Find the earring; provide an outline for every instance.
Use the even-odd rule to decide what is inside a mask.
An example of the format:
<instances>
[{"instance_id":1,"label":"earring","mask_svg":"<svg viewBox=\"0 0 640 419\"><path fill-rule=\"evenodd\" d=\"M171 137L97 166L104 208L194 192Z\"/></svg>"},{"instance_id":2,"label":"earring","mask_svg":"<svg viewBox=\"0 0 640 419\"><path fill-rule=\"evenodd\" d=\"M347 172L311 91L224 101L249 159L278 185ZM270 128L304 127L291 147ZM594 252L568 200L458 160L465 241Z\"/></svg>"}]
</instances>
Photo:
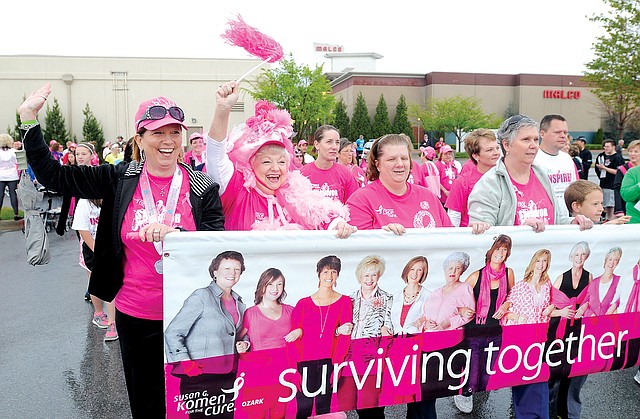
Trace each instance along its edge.
<instances>
[{"instance_id":1,"label":"earring","mask_svg":"<svg viewBox=\"0 0 640 419\"><path fill-rule=\"evenodd\" d=\"M140 155L141 161L144 161L145 159L145 153L143 149L140 149Z\"/></svg>"}]
</instances>

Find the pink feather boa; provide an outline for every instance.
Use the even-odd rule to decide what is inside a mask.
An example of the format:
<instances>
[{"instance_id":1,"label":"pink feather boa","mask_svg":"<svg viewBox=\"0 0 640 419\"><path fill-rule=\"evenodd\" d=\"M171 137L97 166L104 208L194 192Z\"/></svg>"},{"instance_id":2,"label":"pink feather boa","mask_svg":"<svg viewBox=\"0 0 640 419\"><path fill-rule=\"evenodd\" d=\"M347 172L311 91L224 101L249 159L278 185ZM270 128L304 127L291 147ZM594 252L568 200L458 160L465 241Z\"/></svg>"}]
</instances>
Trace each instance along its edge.
<instances>
[{"instance_id":1,"label":"pink feather boa","mask_svg":"<svg viewBox=\"0 0 640 419\"><path fill-rule=\"evenodd\" d=\"M257 29L247 24L240 15L237 15L237 21L229 20L227 23L229 27L221 36L227 43L233 46L238 46L243 48L250 54L272 63L281 60L284 54L281 45L268 35L262 33Z\"/></svg>"}]
</instances>

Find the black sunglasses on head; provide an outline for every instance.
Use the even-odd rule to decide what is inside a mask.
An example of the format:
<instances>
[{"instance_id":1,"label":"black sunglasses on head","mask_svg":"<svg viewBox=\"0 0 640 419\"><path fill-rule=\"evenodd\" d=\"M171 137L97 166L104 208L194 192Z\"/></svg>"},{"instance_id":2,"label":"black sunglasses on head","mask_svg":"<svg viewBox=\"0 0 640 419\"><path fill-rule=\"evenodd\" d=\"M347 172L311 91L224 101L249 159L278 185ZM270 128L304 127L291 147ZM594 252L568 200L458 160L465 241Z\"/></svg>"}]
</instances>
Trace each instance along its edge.
<instances>
[{"instance_id":1,"label":"black sunglasses on head","mask_svg":"<svg viewBox=\"0 0 640 419\"><path fill-rule=\"evenodd\" d=\"M141 122L145 120L160 120L164 118L168 114L174 119L183 122L185 118L184 113L182 109L176 106L166 108L160 105L149 106L146 111L143 117L138 122L137 130Z\"/></svg>"}]
</instances>

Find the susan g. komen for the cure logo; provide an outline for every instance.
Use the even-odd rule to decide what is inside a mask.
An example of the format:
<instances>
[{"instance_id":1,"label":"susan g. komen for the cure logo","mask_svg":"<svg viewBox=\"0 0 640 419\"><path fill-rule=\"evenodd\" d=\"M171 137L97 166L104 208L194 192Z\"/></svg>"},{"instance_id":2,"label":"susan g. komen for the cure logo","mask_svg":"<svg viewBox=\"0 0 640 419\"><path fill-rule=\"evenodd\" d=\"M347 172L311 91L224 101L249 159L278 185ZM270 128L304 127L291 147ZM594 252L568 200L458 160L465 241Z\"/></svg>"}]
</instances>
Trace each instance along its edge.
<instances>
[{"instance_id":1,"label":"susan g. komen for the cure logo","mask_svg":"<svg viewBox=\"0 0 640 419\"><path fill-rule=\"evenodd\" d=\"M185 412L189 414L200 413L206 416L216 416L225 413L235 411L235 400L239 397L240 391L244 385L244 379L245 373L241 373L235 380L232 388L228 389L221 388L222 394L214 395L210 395L207 390L184 394L175 397L175 402L177 402L177 412ZM252 401L245 401L241 404L244 406L252 405Z\"/></svg>"}]
</instances>

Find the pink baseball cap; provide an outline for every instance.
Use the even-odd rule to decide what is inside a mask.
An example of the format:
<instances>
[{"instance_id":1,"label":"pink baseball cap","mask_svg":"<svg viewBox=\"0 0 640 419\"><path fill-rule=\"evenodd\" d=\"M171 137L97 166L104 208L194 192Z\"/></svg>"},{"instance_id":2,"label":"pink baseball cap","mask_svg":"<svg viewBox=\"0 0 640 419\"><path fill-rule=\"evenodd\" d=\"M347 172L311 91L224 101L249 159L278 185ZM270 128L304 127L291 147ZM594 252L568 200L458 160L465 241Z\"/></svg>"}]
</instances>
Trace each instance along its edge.
<instances>
[{"instance_id":1,"label":"pink baseball cap","mask_svg":"<svg viewBox=\"0 0 640 419\"><path fill-rule=\"evenodd\" d=\"M171 124L177 124L186 130L187 128L183 121L184 121L184 112L172 101L164 97L157 97L152 99L144 101L140 104L136 113L135 118L136 123L135 125L136 133L141 128L152 130ZM163 107L166 111L163 118L156 119L150 113L150 109L156 107Z\"/></svg>"},{"instance_id":2,"label":"pink baseball cap","mask_svg":"<svg viewBox=\"0 0 640 419\"><path fill-rule=\"evenodd\" d=\"M420 147L420 149L424 155L427 159L432 160L434 159L436 155L435 150L433 147L429 146L425 147Z\"/></svg>"},{"instance_id":3,"label":"pink baseball cap","mask_svg":"<svg viewBox=\"0 0 640 419\"><path fill-rule=\"evenodd\" d=\"M302 139L300 140L299 140L297 144L300 145L305 144L303 145L308 145L307 141L303 139Z\"/></svg>"},{"instance_id":4,"label":"pink baseball cap","mask_svg":"<svg viewBox=\"0 0 640 419\"><path fill-rule=\"evenodd\" d=\"M203 137L202 133L198 132L194 132L189 136L189 140L190 142L194 140L195 139L199 138L203 138Z\"/></svg>"},{"instance_id":5,"label":"pink baseball cap","mask_svg":"<svg viewBox=\"0 0 640 419\"><path fill-rule=\"evenodd\" d=\"M448 145L445 145L440 148L439 153L442 154L453 151L452 147Z\"/></svg>"}]
</instances>

